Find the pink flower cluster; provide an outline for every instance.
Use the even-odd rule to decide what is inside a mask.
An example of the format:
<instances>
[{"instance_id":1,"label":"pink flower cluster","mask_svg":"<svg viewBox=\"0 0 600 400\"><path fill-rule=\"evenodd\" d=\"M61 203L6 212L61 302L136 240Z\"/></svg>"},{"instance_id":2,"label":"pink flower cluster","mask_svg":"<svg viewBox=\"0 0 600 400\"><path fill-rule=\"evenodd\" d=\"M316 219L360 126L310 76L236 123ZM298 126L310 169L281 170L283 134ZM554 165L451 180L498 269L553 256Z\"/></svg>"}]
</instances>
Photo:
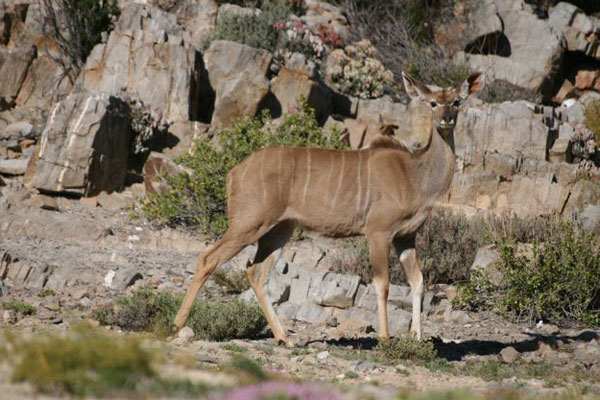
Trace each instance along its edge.
<instances>
[{"instance_id":1,"label":"pink flower cluster","mask_svg":"<svg viewBox=\"0 0 600 400\"><path fill-rule=\"evenodd\" d=\"M311 400L338 400L342 399L336 393L314 384L301 384L273 381L269 381L261 383L247 386L234 389L224 397L218 400L262 400L274 398L278 399Z\"/></svg>"}]
</instances>

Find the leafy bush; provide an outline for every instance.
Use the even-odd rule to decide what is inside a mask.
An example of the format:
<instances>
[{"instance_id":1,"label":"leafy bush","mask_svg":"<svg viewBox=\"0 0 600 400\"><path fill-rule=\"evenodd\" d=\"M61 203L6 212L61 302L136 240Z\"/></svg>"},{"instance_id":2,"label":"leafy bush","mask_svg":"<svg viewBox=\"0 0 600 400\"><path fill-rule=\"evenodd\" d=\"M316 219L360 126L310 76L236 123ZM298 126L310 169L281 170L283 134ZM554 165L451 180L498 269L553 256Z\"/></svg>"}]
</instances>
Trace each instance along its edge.
<instances>
[{"instance_id":1,"label":"leafy bush","mask_svg":"<svg viewBox=\"0 0 600 400\"><path fill-rule=\"evenodd\" d=\"M42 0L42 11L44 18L44 30L58 45L63 56L59 61L65 73L73 83L78 75L93 47L101 41L102 33L111 31L120 14L118 3L114 0Z\"/></svg>"},{"instance_id":2,"label":"leafy bush","mask_svg":"<svg viewBox=\"0 0 600 400\"><path fill-rule=\"evenodd\" d=\"M433 41L432 27L439 19L451 14L450 8L453 2L424 2L417 0L344 0L343 4L347 10L349 22L352 28L351 35L354 40L368 39L379 51L382 62L398 78L403 70L418 79L444 87L451 86L456 86L463 82L468 72L466 66L461 64L455 64L451 61L446 59L442 51Z\"/></svg>"},{"instance_id":3,"label":"leafy bush","mask_svg":"<svg viewBox=\"0 0 600 400\"><path fill-rule=\"evenodd\" d=\"M418 340L413 334L408 334L399 337L381 340L376 349L388 362L395 363L405 360L420 361L430 361L436 358L437 353L432 342L426 342Z\"/></svg>"},{"instance_id":4,"label":"leafy bush","mask_svg":"<svg viewBox=\"0 0 600 400\"><path fill-rule=\"evenodd\" d=\"M373 45L367 40L362 40L342 49L335 50L328 56L326 69L325 73L327 77L339 91L354 96L365 99L378 98L389 92L394 83L394 76L392 72L385 68L381 62L376 58L378 52Z\"/></svg>"},{"instance_id":5,"label":"leafy bush","mask_svg":"<svg viewBox=\"0 0 600 400\"><path fill-rule=\"evenodd\" d=\"M6 301L2 303L3 310L11 310L20 313L24 315L34 315L37 311L36 307L26 303L15 300L9 300L11 301Z\"/></svg>"},{"instance_id":6,"label":"leafy bush","mask_svg":"<svg viewBox=\"0 0 600 400\"><path fill-rule=\"evenodd\" d=\"M169 335L176 314L182 302L182 297L166 292L156 292L149 288L144 287L135 291L129 296L119 298L115 307L105 308L96 312L94 316L104 325L115 325L127 330L138 331L151 331L163 336ZM191 311L187 324L195 333L197 338L218 341L255 337L265 328L266 322L261 309L257 305L249 304L239 300L235 300L227 303L209 302L195 302Z\"/></svg>"},{"instance_id":7,"label":"leafy bush","mask_svg":"<svg viewBox=\"0 0 600 400\"><path fill-rule=\"evenodd\" d=\"M24 340L20 335L5 332L6 346L4 350L9 357L14 359L15 365L11 379L16 382L29 382L38 390L46 392L58 390L81 396L88 394L100 394L117 390L132 390L139 380L156 377L151 365L152 355L141 347L139 339L131 337L116 338L102 332L80 325L68 334L47 333Z\"/></svg>"},{"instance_id":8,"label":"leafy bush","mask_svg":"<svg viewBox=\"0 0 600 400\"><path fill-rule=\"evenodd\" d=\"M514 101L523 100L538 104L542 102L542 95L535 90L523 88L501 80L495 80L486 84L482 91L478 96L480 99L488 103L499 103L507 101Z\"/></svg>"},{"instance_id":9,"label":"leafy bush","mask_svg":"<svg viewBox=\"0 0 600 400\"><path fill-rule=\"evenodd\" d=\"M596 247L594 233L575 228L571 223L565 223L561 235L533 243L533 256L519 255L514 244L506 243L501 247L501 269L503 270L506 283L506 292L498 302L500 307L520 320L536 321L540 319L557 323L568 321L580 321L596 326L600 325L600 253Z\"/></svg>"},{"instance_id":10,"label":"leafy bush","mask_svg":"<svg viewBox=\"0 0 600 400\"><path fill-rule=\"evenodd\" d=\"M329 138L325 137L315 118L314 110L307 107L304 100L301 110L294 114L286 114L276 126L264 112L261 120L245 118L235 122L231 128L222 130L217 134L218 146L214 145L207 137L197 142L194 152L181 157L176 161L193 171L192 175L185 174L167 177L170 189L162 193L151 195L142 202L142 210L150 219L172 226L185 226L198 229L202 233L216 235L222 234L227 227L226 208L226 193L225 182L228 171L256 150L268 146L304 146L338 148L342 147L339 132L333 132Z\"/></svg>"},{"instance_id":11,"label":"leafy bush","mask_svg":"<svg viewBox=\"0 0 600 400\"><path fill-rule=\"evenodd\" d=\"M215 31L208 37L204 40L203 47L208 47L211 42L217 40L225 40L237 42L251 47L263 49L273 52L276 50L279 37L279 31L276 27L276 23L286 21L292 10L288 4L273 1L275 2L264 2L259 13L248 15L225 15L219 18Z\"/></svg>"},{"instance_id":12,"label":"leafy bush","mask_svg":"<svg viewBox=\"0 0 600 400\"><path fill-rule=\"evenodd\" d=\"M558 324L575 321L586 323L595 326L600 325L600 255L594 233L576 227L568 222L560 223L560 230L533 239L532 254L525 254L517 248L515 239L506 239L499 244L501 258L499 269L503 272L504 280L502 287L496 288L488 283L480 276L474 276L468 283L461 287L455 305L475 309L479 307L497 307L508 315L519 321L535 322L539 319Z\"/></svg>"}]
</instances>

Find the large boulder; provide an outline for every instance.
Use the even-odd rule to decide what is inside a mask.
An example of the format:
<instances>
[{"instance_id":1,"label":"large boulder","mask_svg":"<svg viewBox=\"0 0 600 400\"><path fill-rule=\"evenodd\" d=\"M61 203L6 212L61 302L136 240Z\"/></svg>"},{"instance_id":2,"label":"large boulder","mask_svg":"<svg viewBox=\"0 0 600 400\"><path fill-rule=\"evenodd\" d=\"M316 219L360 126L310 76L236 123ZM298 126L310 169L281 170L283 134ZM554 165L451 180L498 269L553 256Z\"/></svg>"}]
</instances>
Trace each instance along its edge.
<instances>
[{"instance_id":1,"label":"large boulder","mask_svg":"<svg viewBox=\"0 0 600 400\"><path fill-rule=\"evenodd\" d=\"M14 107L16 103L16 99L28 73L32 61L36 54L31 46L24 46L19 48L8 50L4 50L0 55L0 111Z\"/></svg>"},{"instance_id":2,"label":"large boulder","mask_svg":"<svg viewBox=\"0 0 600 400\"><path fill-rule=\"evenodd\" d=\"M32 182L34 187L43 191L68 193L79 195L94 196L103 191L111 192L121 187L124 182L132 136L130 125L129 108L127 103L118 98L104 93L100 94L76 93L57 104L42 135L39 154L38 167Z\"/></svg>"},{"instance_id":3,"label":"large boulder","mask_svg":"<svg viewBox=\"0 0 600 400\"><path fill-rule=\"evenodd\" d=\"M563 36L567 50L580 52L595 58L600 59L600 38L597 33L600 32L600 19L586 15L583 11L574 5L566 2L560 2L553 8L549 14L548 22L554 32Z\"/></svg>"},{"instance_id":4,"label":"large boulder","mask_svg":"<svg viewBox=\"0 0 600 400\"><path fill-rule=\"evenodd\" d=\"M545 161L549 131L548 127L540 121L539 117L535 114L526 102L505 102L505 103L486 105L482 107L471 107L460 113L458 119L455 134L455 144L456 154L467 164L481 165L485 153L497 153L510 156L514 158L531 158Z\"/></svg>"},{"instance_id":5,"label":"large boulder","mask_svg":"<svg viewBox=\"0 0 600 400\"><path fill-rule=\"evenodd\" d=\"M198 81L202 62L198 63L199 55L194 49L186 45L185 41L178 35L178 25L167 13L155 11L151 12L141 8L135 8L146 22L142 23L132 17L135 22L127 22L122 18L118 24L135 27L140 23L144 30L117 29L110 33L107 43L97 45L89 56L85 66L76 83L74 92L96 93L100 92L119 97L135 97L151 109L160 112L162 117L172 123L169 131L178 136L183 136L189 131L190 121L197 118L199 102Z\"/></svg>"},{"instance_id":6,"label":"large boulder","mask_svg":"<svg viewBox=\"0 0 600 400\"><path fill-rule=\"evenodd\" d=\"M488 79L505 81L518 86L530 89L538 90L547 95L551 94L554 84L553 80L559 70L564 52L562 44L562 35L554 30L547 20L540 19L523 0L488 0L474 3L474 8L482 8L477 12L488 16L496 14L501 21L502 30L488 33L475 39L465 47L464 52L457 53L457 59L465 61L471 70L485 71Z\"/></svg>"},{"instance_id":7,"label":"large boulder","mask_svg":"<svg viewBox=\"0 0 600 400\"><path fill-rule=\"evenodd\" d=\"M279 71L277 76L271 80L271 91L274 95L278 103L278 107L282 113L288 113L297 111L301 107L300 100L303 96L311 108L315 109L317 120L322 121L331 112L331 107L332 91L318 79L317 67L311 61L307 61L305 55L298 53L294 53L285 63Z\"/></svg>"},{"instance_id":8,"label":"large boulder","mask_svg":"<svg viewBox=\"0 0 600 400\"><path fill-rule=\"evenodd\" d=\"M267 51L253 48L234 42L218 40L212 43L208 50L204 54L204 60L210 84L215 92L215 101L211 124L213 128L229 126L234 118L247 115L254 116L269 93L269 83L267 79L267 73L272 60L272 55Z\"/></svg>"}]
</instances>

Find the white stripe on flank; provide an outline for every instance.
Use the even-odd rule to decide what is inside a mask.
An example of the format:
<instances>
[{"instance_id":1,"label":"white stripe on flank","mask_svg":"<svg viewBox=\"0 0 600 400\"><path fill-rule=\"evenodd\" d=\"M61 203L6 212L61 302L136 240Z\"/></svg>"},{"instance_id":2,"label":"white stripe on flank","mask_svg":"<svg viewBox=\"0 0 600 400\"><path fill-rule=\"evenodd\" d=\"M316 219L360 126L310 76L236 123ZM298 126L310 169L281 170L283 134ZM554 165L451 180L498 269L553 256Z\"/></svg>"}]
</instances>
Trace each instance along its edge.
<instances>
[{"instance_id":1,"label":"white stripe on flank","mask_svg":"<svg viewBox=\"0 0 600 400\"><path fill-rule=\"evenodd\" d=\"M311 156L309 148L306 148L307 152L307 175L303 193L303 206L305 205L307 194L310 177L311 167Z\"/></svg>"},{"instance_id":2,"label":"white stripe on flank","mask_svg":"<svg viewBox=\"0 0 600 400\"><path fill-rule=\"evenodd\" d=\"M337 198L338 194L343 182L344 173L345 161L345 152L342 152L342 165L340 171L340 175L334 196L332 200L331 207L333 208L336 203Z\"/></svg>"},{"instance_id":3,"label":"white stripe on flank","mask_svg":"<svg viewBox=\"0 0 600 400\"><path fill-rule=\"evenodd\" d=\"M263 149L261 156L261 179L263 194L263 199L266 199L267 196L266 189L264 174L264 158L265 152Z\"/></svg>"},{"instance_id":4,"label":"white stripe on flank","mask_svg":"<svg viewBox=\"0 0 600 400\"><path fill-rule=\"evenodd\" d=\"M370 199L371 186L370 182L371 178L371 162L370 151L368 151L367 154L368 158L367 167L367 192L364 210L364 214L366 215L368 207L369 207Z\"/></svg>"},{"instance_id":5,"label":"white stripe on flank","mask_svg":"<svg viewBox=\"0 0 600 400\"><path fill-rule=\"evenodd\" d=\"M282 194L282 172L281 168L282 162L282 148L278 148L278 169L277 173L278 177L278 198L281 202Z\"/></svg>"},{"instance_id":6,"label":"white stripe on flank","mask_svg":"<svg viewBox=\"0 0 600 400\"><path fill-rule=\"evenodd\" d=\"M362 152L358 150L358 161L359 159L358 168L358 186L357 199L356 210L358 214L360 208L362 195L362 189L361 184L362 184L361 180L362 160Z\"/></svg>"}]
</instances>

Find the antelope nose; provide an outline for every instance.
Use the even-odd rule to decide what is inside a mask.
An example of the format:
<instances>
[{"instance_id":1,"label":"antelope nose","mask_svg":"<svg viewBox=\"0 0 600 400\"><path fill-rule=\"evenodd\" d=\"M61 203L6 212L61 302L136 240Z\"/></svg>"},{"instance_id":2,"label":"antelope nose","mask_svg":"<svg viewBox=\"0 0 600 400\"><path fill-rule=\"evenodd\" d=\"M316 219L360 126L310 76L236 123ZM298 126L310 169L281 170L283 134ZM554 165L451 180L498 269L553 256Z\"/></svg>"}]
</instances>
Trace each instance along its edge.
<instances>
[{"instance_id":1,"label":"antelope nose","mask_svg":"<svg viewBox=\"0 0 600 400\"><path fill-rule=\"evenodd\" d=\"M443 120L444 124L449 125L451 125L455 123L455 121L454 117L450 116L444 116Z\"/></svg>"}]
</instances>

